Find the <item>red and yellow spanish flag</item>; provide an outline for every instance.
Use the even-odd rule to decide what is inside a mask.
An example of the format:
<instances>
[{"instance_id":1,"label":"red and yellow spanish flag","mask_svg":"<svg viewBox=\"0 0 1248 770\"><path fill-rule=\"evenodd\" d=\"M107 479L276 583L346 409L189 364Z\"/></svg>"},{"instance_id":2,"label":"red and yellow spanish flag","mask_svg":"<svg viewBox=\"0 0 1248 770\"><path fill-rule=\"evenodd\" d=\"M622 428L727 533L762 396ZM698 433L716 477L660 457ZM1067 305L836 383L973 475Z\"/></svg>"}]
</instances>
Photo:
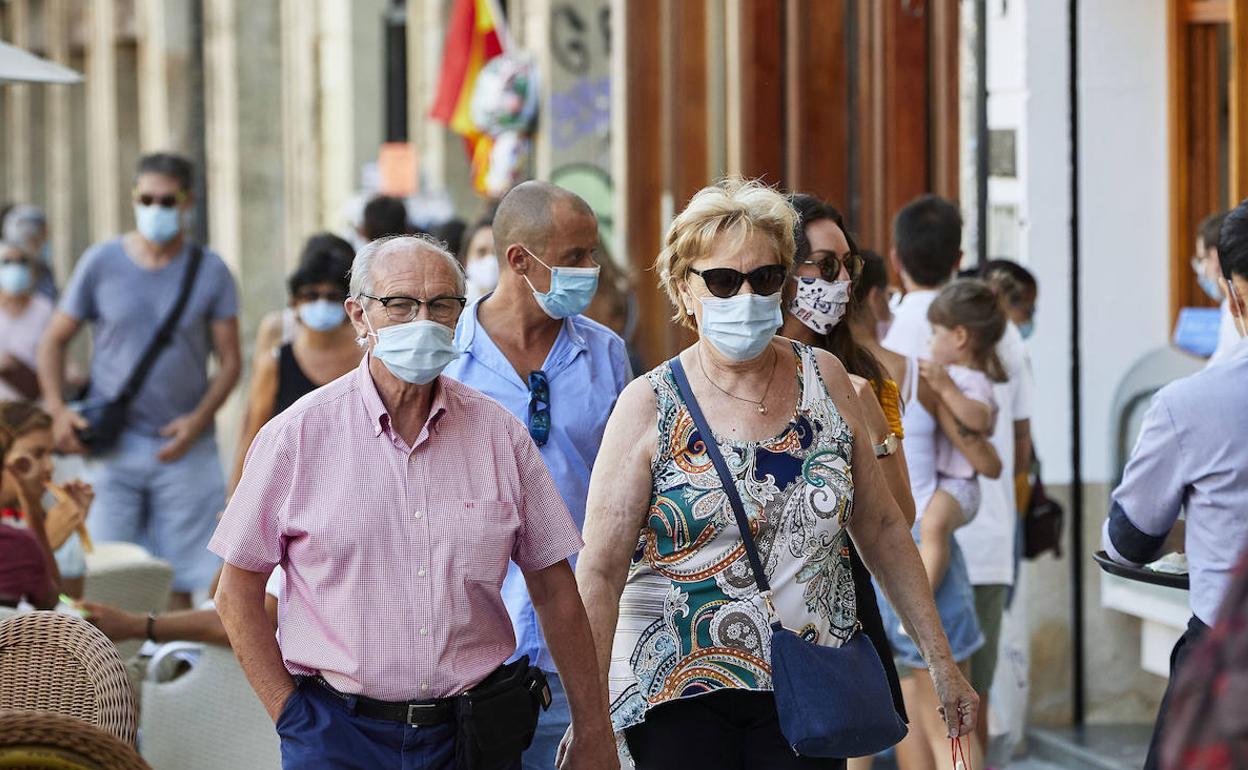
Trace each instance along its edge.
<instances>
[{"instance_id":1,"label":"red and yellow spanish flag","mask_svg":"<svg viewBox=\"0 0 1248 770\"><path fill-rule=\"evenodd\" d=\"M503 50L497 26L502 21L494 17L491 0L455 0L448 27L438 90L429 115L464 137L467 151L472 163L474 188L483 192L493 141L471 120L470 105L477 76L487 61L501 54Z\"/></svg>"}]
</instances>

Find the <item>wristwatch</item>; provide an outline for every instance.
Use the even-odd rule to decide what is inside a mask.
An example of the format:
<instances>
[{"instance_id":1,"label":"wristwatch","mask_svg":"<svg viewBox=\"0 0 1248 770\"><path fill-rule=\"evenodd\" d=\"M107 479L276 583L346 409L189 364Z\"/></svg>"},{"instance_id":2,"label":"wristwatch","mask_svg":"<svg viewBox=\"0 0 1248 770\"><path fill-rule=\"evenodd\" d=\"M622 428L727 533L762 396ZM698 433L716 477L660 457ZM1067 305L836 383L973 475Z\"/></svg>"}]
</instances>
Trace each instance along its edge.
<instances>
[{"instance_id":1,"label":"wristwatch","mask_svg":"<svg viewBox=\"0 0 1248 770\"><path fill-rule=\"evenodd\" d=\"M896 453L899 445L899 439L895 433L890 433L878 444L874 445L875 457L880 458L890 456Z\"/></svg>"}]
</instances>

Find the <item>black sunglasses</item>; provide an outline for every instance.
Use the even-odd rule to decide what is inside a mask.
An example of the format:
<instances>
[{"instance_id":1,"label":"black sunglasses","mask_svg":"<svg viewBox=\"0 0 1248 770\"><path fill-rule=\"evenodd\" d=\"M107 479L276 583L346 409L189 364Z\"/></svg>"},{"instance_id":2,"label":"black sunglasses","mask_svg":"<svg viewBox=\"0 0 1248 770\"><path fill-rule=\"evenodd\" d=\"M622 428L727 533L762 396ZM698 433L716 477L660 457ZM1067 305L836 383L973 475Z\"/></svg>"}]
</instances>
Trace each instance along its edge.
<instances>
[{"instance_id":1,"label":"black sunglasses","mask_svg":"<svg viewBox=\"0 0 1248 770\"><path fill-rule=\"evenodd\" d=\"M173 194L161 196L156 196L148 194L136 194L134 198L136 202L145 207L156 205L165 208L174 208L181 202L182 196L179 194Z\"/></svg>"},{"instance_id":2,"label":"black sunglasses","mask_svg":"<svg viewBox=\"0 0 1248 770\"><path fill-rule=\"evenodd\" d=\"M746 273L730 268L714 268L703 270L690 268L690 272L701 277L712 295L719 298L729 298L736 295L747 279L755 294L765 296L778 292L783 286L786 276L785 268L780 265L766 265Z\"/></svg>"},{"instance_id":3,"label":"black sunglasses","mask_svg":"<svg viewBox=\"0 0 1248 770\"><path fill-rule=\"evenodd\" d=\"M528 414L528 428L531 436L538 446L544 446L548 441L551 427L549 382L543 370L535 370L528 376L528 384L530 395Z\"/></svg>"},{"instance_id":4,"label":"black sunglasses","mask_svg":"<svg viewBox=\"0 0 1248 770\"><path fill-rule=\"evenodd\" d=\"M820 276L823 280L831 282L838 279L843 268L849 276L850 280L854 280L860 275L863 263L860 255L854 252L847 252L842 256L830 250L819 250L811 253L807 259L801 260L798 264L816 266L820 271Z\"/></svg>"}]
</instances>

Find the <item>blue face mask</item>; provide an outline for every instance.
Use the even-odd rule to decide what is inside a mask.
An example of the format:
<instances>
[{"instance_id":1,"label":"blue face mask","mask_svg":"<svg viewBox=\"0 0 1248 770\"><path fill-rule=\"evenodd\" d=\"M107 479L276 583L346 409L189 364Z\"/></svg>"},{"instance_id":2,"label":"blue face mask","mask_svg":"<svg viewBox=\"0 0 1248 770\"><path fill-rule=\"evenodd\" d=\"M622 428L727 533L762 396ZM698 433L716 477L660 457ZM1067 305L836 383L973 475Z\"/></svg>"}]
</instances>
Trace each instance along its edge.
<instances>
[{"instance_id":1,"label":"blue face mask","mask_svg":"<svg viewBox=\"0 0 1248 770\"><path fill-rule=\"evenodd\" d=\"M1028 320L1019 324L1018 327L1021 335L1024 340L1029 339L1034 334L1035 328L1035 324L1034 320Z\"/></svg>"},{"instance_id":2,"label":"blue face mask","mask_svg":"<svg viewBox=\"0 0 1248 770\"><path fill-rule=\"evenodd\" d=\"M526 252L535 260L551 271L551 286L548 292L543 293L536 290L526 276L525 277L539 305L545 313L555 320L582 313L587 309L596 292L600 267L596 266L587 268L557 267L551 268L525 247Z\"/></svg>"},{"instance_id":3,"label":"blue face mask","mask_svg":"<svg viewBox=\"0 0 1248 770\"><path fill-rule=\"evenodd\" d=\"M779 292L771 295L739 294L729 298L706 297L701 299L703 310L701 321L701 335L723 355L733 361L748 361L760 355L783 322Z\"/></svg>"},{"instance_id":4,"label":"blue face mask","mask_svg":"<svg viewBox=\"0 0 1248 770\"><path fill-rule=\"evenodd\" d=\"M1221 302L1223 298L1220 282L1216 279L1210 278L1202 273L1197 275L1198 284L1201 288L1210 298L1216 302Z\"/></svg>"},{"instance_id":5,"label":"blue face mask","mask_svg":"<svg viewBox=\"0 0 1248 770\"><path fill-rule=\"evenodd\" d=\"M134 209L137 230L148 241L158 244L163 244L168 242L179 234L181 227L179 209L155 205L145 206L135 204Z\"/></svg>"},{"instance_id":6,"label":"blue face mask","mask_svg":"<svg viewBox=\"0 0 1248 770\"><path fill-rule=\"evenodd\" d=\"M0 266L0 291L14 295L25 294L30 290L33 284L33 272L28 265L21 263L7 263Z\"/></svg>"},{"instance_id":7,"label":"blue face mask","mask_svg":"<svg viewBox=\"0 0 1248 770\"><path fill-rule=\"evenodd\" d=\"M302 323L314 331L323 332L330 331L340 326L346 319L346 314L343 305L326 299L319 299L314 301L301 303L298 308L298 314Z\"/></svg>"},{"instance_id":8,"label":"blue face mask","mask_svg":"<svg viewBox=\"0 0 1248 770\"><path fill-rule=\"evenodd\" d=\"M453 345L453 331L445 325L429 320L418 320L383 328L379 331L374 331L366 313L365 318L371 334L377 339L371 354L382 362L395 377L412 384L425 384L434 380L460 353Z\"/></svg>"}]
</instances>

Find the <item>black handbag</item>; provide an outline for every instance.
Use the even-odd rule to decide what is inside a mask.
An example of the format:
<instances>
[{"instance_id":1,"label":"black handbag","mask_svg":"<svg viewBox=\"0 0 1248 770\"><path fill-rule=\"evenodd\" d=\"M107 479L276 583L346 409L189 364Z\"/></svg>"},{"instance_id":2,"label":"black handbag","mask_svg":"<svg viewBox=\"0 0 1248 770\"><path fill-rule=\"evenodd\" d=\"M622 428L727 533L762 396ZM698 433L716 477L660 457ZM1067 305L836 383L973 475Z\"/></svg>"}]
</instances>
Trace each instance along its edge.
<instances>
[{"instance_id":1,"label":"black handbag","mask_svg":"<svg viewBox=\"0 0 1248 770\"><path fill-rule=\"evenodd\" d=\"M88 426L77 432L79 441L88 449L89 453L97 455L107 452L115 446L126 423L130 405L142 387L156 360L170 342L183 314L203 258L202 248L198 245L193 245L177 298L172 308L146 349L120 392L112 398L81 402L73 408L88 422Z\"/></svg>"},{"instance_id":2,"label":"black handbag","mask_svg":"<svg viewBox=\"0 0 1248 770\"><path fill-rule=\"evenodd\" d=\"M670 361L674 379L730 502L757 587L772 613L771 661L773 689L782 734L796 753L806 757L837 758L870 756L898 743L908 731L894 708L892 696L881 660L869 638L859 629L838 648L823 647L807 641L783 626L771 601L771 590L741 499L730 472L696 400L678 356Z\"/></svg>"},{"instance_id":3,"label":"black handbag","mask_svg":"<svg viewBox=\"0 0 1248 770\"><path fill-rule=\"evenodd\" d=\"M458 770L496 770L513 764L531 744L534 737L541 709L550 708L551 694L545 674L538 668L530 665L528 655L516 661L500 667L476 687L455 698L457 733L454 767Z\"/></svg>"},{"instance_id":4,"label":"black handbag","mask_svg":"<svg viewBox=\"0 0 1248 770\"><path fill-rule=\"evenodd\" d=\"M1041 477L1040 463L1036 459L1031 468L1032 479L1031 492L1027 507L1023 514L1023 554L1026 559L1035 559L1051 550L1055 557L1060 558L1064 517L1064 508L1047 496Z\"/></svg>"}]
</instances>

